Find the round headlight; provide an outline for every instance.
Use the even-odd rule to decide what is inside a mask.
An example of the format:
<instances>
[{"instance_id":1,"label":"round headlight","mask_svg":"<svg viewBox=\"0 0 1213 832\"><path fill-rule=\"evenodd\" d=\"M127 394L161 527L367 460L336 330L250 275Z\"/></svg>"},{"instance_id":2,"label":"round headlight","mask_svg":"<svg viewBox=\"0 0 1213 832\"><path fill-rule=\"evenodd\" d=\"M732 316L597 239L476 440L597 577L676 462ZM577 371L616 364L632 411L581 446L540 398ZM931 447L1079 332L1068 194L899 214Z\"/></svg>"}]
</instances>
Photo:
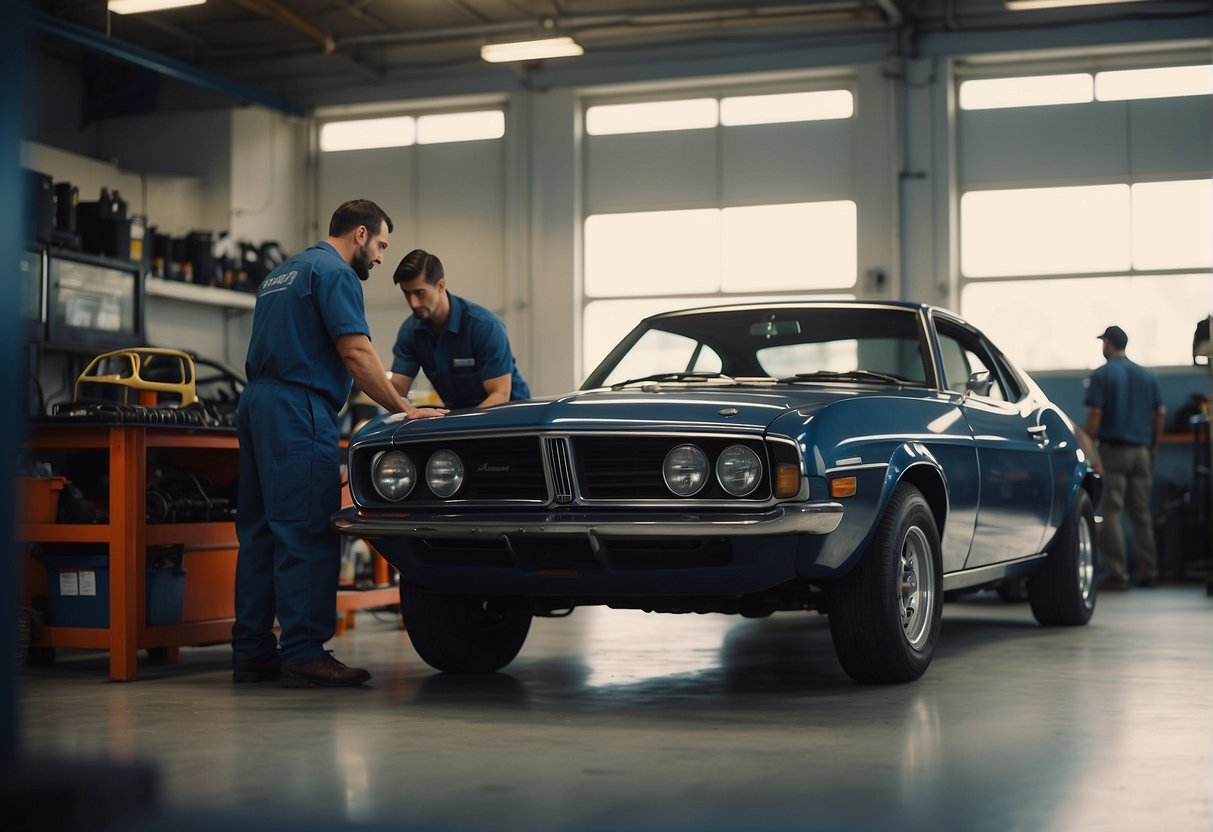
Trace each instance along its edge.
<instances>
[{"instance_id":1,"label":"round headlight","mask_svg":"<svg viewBox=\"0 0 1213 832\"><path fill-rule=\"evenodd\" d=\"M372 482L377 492L384 498L390 501L400 501L410 494L416 483L416 469L410 458L402 452L394 450L380 453L373 462L372 469L373 473Z\"/></svg>"},{"instance_id":2,"label":"round headlight","mask_svg":"<svg viewBox=\"0 0 1213 832\"><path fill-rule=\"evenodd\" d=\"M434 453L429 459L426 466L426 480L428 488L437 496L443 498L451 497L459 490L464 478L464 468L460 458L452 451L443 449Z\"/></svg>"},{"instance_id":3,"label":"round headlight","mask_svg":"<svg viewBox=\"0 0 1213 832\"><path fill-rule=\"evenodd\" d=\"M758 455L750 448L740 445L732 445L723 450L716 463L716 477L722 488L732 496L743 497L753 492L760 482L762 474L762 464Z\"/></svg>"},{"instance_id":4,"label":"round headlight","mask_svg":"<svg viewBox=\"0 0 1213 832\"><path fill-rule=\"evenodd\" d=\"M681 497L691 496L699 492L706 483L709 470L708 460L703 451L694 445L684 444L673 448L666 454L663 465L663 478L670 491Z\"/></svg>"}]
</instances>

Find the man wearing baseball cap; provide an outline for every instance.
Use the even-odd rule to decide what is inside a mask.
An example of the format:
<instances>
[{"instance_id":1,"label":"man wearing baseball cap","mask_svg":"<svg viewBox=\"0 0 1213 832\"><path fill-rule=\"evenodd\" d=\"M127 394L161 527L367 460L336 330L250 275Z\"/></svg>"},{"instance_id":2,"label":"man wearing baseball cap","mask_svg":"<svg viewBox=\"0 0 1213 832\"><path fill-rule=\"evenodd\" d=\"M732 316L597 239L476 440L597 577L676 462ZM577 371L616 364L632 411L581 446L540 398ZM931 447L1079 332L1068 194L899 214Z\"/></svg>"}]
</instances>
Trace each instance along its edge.
<instances>
[{"instance_id":1,"label":"man wearing baseball cap","mask_svg":"<svg viewBox=\"0 0 1213 832\"><path fill-rule=\"evenodd\" d=\"M1155 586L1157 582L1157 561L1150 507L1153 466L1166 413L1157 376L1152 371L1133 362L1124 354L1129 338L1122 328L1112 325L1099 335L1106 363L1092 372L1088 380L1084 403L1089 409L1085 429L1100 447L1097 468L1106 480L1101 509L1104 519L1100 536L1100 546L1106 574L1099 584L1100 589L1127 591L1130 585L1121 520L1122 508L1126 511L1133 537L1134 583L1141 588Z\"/></svg>"}]
</instances>

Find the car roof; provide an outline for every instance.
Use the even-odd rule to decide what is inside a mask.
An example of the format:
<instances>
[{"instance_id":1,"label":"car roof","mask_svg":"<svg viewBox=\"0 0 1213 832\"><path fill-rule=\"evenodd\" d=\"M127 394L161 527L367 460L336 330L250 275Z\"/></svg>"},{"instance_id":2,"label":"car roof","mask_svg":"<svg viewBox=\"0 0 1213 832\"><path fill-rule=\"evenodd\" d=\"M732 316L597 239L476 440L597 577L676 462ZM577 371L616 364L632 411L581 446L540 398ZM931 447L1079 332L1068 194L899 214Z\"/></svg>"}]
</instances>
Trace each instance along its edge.
<instances>
[{"instance_id":1,"label":"car roof","mask_svg":"<svg viewBox=\"0 0 1213 832\"><path fill-rule=\"evenodd\" d=\"M779 301L738 303L696 307L668 311L647 316L644 321L671 317L727 311L738 311L750 309L797 309L830 308L899 309L922 312L939 311L954 317L959 317L942 307L920 302L885 300L880 301L835 299L827 300Z\"/></svg>"}]
</instances>

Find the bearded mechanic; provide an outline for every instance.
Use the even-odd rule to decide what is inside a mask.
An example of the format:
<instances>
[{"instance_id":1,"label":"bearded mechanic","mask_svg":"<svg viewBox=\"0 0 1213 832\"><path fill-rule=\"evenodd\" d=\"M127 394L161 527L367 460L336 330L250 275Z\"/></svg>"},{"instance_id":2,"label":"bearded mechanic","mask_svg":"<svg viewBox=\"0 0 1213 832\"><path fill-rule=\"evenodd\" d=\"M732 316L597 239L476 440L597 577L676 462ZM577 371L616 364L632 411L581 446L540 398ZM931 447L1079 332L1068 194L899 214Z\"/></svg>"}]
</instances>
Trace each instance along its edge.
<instances>
[{"instance_id":1,"label":"bearded mechanic","mask_svg":"<svg viewBox=\"0 0 1213 832\"><path fill-rule=\"evenodd\" d=\"M369 199L343 203L332 215L327 239L293 256L272 272L258 288L246 368L248 382L239 400L237 422L240 467L236 527L239 544L235 588L235 620L232 631L233 679L237 682L280 680L283 687L355 686L371 678L365 669L347 667L323 648L335 632L340 546L328 520L340 507L338 411L350 393L352 379L377 405L412 419L443 415L444 410L411 407L392 386L370 341L361 283L384 257L393 223L386 213ZM275 616L280 624L281 638L274 637Z\"/></svg>"}]
</instances>

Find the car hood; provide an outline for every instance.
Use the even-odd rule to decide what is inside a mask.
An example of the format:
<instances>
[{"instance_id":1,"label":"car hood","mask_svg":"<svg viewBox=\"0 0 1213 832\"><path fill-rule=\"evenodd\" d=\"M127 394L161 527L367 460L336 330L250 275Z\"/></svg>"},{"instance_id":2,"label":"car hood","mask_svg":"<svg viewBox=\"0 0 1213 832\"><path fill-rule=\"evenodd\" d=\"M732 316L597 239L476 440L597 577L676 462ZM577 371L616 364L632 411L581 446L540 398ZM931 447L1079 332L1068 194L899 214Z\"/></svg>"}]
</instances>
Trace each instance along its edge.
<instances>
[{"instance_id":1,"label":"car hood","mask_svg":"<svg viewBox=\"0 0 1213 832\"><path fill-rule=\"evenodd\" d=\"M888 390L846 389L824 389L801 385L779 385L764 388L731 386L706 388L662 385L659 389L589 390L555 398L514 402L484 409L457 411L441 418L405 421L401 416L382 416L373 420L356 435L357 442L418 439L459 431L509 432L531 430L569 431L608 430L615 432L694 431L764 434L775 419L795 412L806 418L822 408L841 399L887 394Z\"/></svg>"}]
</instances>

